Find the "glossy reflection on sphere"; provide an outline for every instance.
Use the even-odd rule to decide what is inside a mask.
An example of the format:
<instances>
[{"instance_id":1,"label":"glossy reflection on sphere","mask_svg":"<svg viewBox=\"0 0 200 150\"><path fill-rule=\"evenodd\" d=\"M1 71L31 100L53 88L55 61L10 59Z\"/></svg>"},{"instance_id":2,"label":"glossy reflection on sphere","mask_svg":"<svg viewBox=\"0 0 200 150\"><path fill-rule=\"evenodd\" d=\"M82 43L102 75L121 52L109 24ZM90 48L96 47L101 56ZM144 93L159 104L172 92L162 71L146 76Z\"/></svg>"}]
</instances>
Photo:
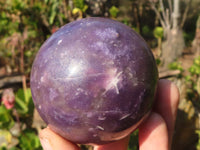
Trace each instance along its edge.
<instances>
[{"instance_id":1,"label":"glossy reflection on sphere","mask_svg":"<svg viewBox=\"0 0 200 150\"><path fill-rule=\"evenodd\" d=\"M154 98L158 75L155 61L151 52L144 40L134 31L130 28L119 22L103 18L87 18L67 24L61 28L55 33L43 44L38 53L33 64L31 75L31 87L33 99L36 107L41 116L51 129L58 133L67 139L75 142L84 144L88 143L99 144L103 144L118 140L126 136L136 129L138 125L145 117L150 112Z\"/></svg>"}]
</instances>

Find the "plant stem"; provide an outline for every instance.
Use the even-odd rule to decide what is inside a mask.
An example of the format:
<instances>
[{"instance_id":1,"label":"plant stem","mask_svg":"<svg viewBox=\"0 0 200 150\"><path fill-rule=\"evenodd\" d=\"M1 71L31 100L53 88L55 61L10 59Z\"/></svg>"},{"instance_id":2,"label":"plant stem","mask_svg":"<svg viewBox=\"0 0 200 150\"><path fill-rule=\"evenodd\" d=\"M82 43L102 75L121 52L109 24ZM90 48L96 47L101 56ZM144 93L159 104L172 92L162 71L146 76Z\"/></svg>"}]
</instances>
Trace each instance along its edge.
<instances>
[{"instance_id":1,"label":"plant stem","mask_svg":"<svg viewBox=\"0 0 200 150\"><path fill-rule=\"evenodd\" d=\"M21 43L20 58L20 70L22 74L22 84L24 93L25 101L27 102L28 101L26 91L27 87L26 82L26 77L24 73L24 46L25 48L24 43L24 38L22 38Z\"/></svg>"}]
</instances>

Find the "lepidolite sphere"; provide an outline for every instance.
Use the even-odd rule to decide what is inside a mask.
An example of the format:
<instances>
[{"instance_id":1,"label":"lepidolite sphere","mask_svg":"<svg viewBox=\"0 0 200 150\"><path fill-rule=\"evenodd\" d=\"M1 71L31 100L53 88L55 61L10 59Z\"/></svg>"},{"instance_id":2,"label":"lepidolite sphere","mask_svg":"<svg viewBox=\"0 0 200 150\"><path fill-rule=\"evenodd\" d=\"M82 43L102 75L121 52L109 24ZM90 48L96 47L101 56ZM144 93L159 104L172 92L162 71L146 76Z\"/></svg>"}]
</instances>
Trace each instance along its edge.
<instances>
[{"instance_id":1,"label":"lepidolite sphere","mask_svg":"<svg viewBox=\"0 0 200 150\"><path fill-rule=\"evenodd\" d=\"M87 18L67 24L54 33L41 47L33 63L31 75L31 87L34 103L40 115L50 128L65 138L74 142L84 144L104 144L118 140L126 136L136 129L137 127L148 114L150 111L153 103L158 77L157 69L155 61L150 49L145 42L135 31L123 24L113 20L102 18Z\"/></svg>"}]
</instances>

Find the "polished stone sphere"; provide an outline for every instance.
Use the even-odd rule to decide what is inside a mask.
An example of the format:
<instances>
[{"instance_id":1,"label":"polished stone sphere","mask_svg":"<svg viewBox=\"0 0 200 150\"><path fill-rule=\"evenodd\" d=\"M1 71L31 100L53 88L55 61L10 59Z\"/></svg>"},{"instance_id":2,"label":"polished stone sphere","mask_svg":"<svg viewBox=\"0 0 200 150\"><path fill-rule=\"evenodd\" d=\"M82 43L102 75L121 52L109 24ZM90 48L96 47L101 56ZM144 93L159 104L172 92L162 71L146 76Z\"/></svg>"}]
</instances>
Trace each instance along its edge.
<instances>
[{"instance_id":1,"label":"polished stone sphere","mask_svg":"<svg viewBox=\"0 0 200 150\"><path fill-rule=\"evenodd\" d=\"M71 141L82 144L104 144L118 140L126 136L136 129L141 122L147 117L153 105L158 77L157 67L151 51L144 40L133 30L129 27L119 22L113 20L102 18L92 18L92 17L72 22L62 27L49 38L42 46L37 54L32 67L31 76L31 90L35 106L43 119L51 129L65 138Z\"/></svg>"}]
</instances>

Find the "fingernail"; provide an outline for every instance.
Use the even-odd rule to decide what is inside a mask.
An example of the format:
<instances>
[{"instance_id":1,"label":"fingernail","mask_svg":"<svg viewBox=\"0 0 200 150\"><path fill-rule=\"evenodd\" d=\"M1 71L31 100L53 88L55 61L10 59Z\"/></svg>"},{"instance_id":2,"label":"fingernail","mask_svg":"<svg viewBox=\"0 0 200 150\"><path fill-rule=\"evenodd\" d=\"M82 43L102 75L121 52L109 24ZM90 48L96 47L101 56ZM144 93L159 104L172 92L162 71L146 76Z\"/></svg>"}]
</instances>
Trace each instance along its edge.
<instances>
[{"instance_id":1,"label":"fingernail","mask_svg":"<svg viewBox=\"0 0 200 150\"><path fill-rule=\"evenodd\" d=\"M42 146L44 150L53 150L48 139L40 137L40 141Z\"/></svg>"}]
</instances>

